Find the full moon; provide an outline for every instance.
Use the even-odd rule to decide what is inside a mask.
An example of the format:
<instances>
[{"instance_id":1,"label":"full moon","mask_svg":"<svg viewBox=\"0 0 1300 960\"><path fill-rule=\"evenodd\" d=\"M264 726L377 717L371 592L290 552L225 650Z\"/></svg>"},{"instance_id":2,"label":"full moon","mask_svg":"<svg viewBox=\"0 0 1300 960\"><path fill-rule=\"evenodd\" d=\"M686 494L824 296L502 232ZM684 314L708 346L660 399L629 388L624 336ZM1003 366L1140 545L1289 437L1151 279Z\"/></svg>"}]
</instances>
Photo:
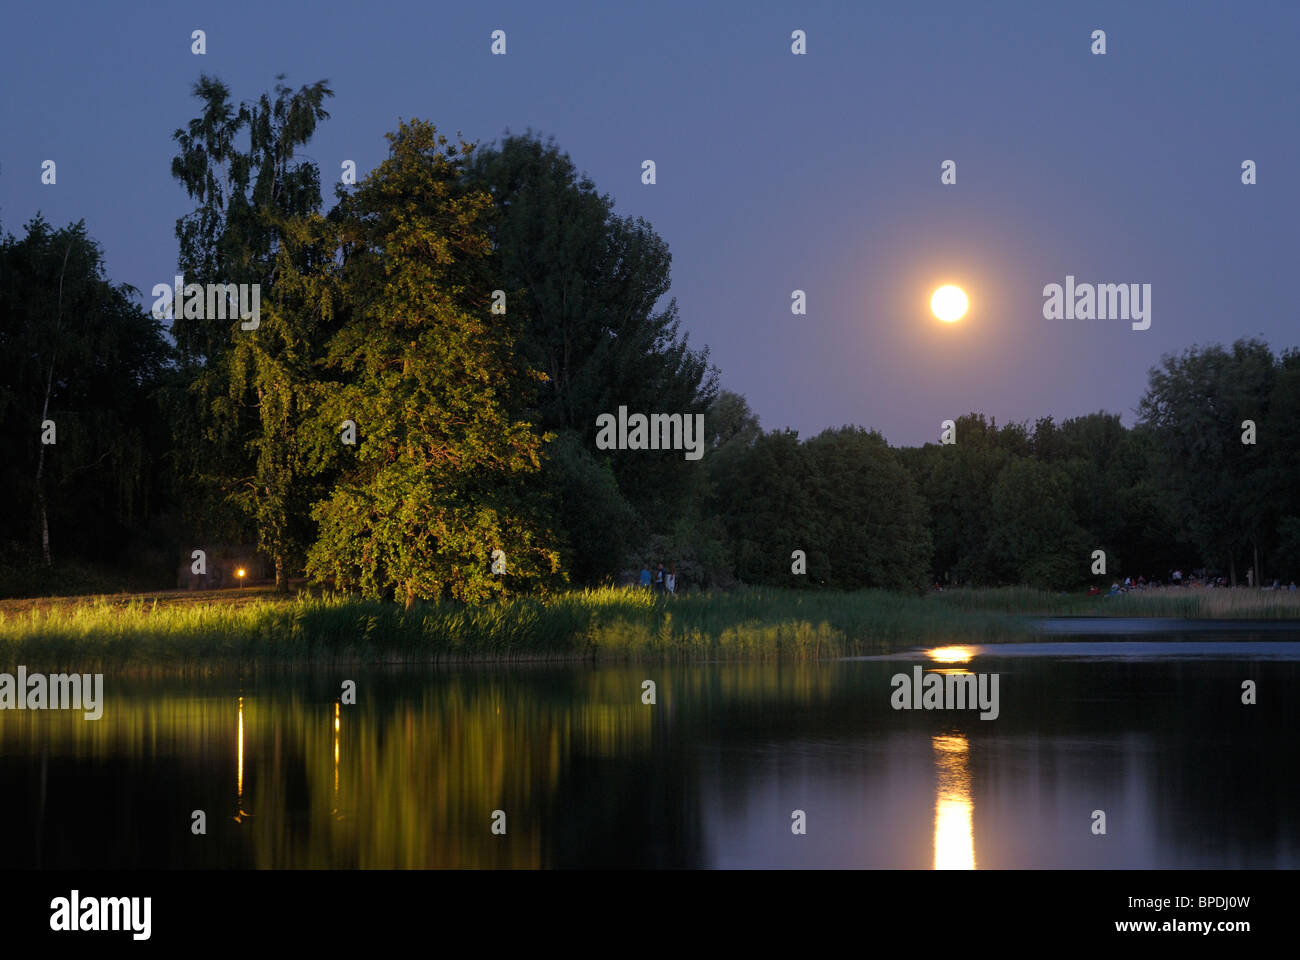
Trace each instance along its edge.
<instances>
[{"instance_id":1,"label":"full moon","mask_svg":"<svg viewBox=\"0 0 1300 960\"><path fill-rule=\"evenodd\" d=\"M967 311L968 301L964 292L958 287L946 284L935 291L931 300L931 309L935 316L942 321L950 323L959 320Z\"/></svg>"}]
</instances>

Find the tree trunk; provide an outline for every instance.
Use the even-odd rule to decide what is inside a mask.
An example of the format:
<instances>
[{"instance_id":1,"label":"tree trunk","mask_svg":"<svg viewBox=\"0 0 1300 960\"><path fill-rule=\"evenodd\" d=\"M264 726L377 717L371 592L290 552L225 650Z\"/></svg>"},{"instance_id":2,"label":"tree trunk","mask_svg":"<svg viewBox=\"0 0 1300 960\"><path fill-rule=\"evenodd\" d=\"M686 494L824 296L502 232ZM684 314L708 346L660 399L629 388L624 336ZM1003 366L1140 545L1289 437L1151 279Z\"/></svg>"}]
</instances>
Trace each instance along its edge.
<instances>
[{"instance_id":1,"label":"tree trunk","mask_svg":"<svg viewBox=\"0 0 1300 960\"><path fill-rule=\"evenodd\" d=\"M1235 588L1237 584L1235 568L1235 555L1230 556L1230 585Z\"/></svg>"},{"instance_id":2,"label":"tree trunk","mask_svg":"<svg viewBox=\"0 0 1300 960\"><path fill-rule=\"evenodd\" d=\"M285 558L282 554L275 555L275 581L277 593L287 593L289 588L288 577L287 578Z\"/></svg>"},{"instance_id":3,"label":"tree trunk","mask_svg":"<svg viewBox=\"0 0 1300 960\"><path fill-rule=\"evenodd\" d=\"M42 531L42 551L43 561L46 567L50 567L52 563L51 559L49 531L45 496L43 489L38 487L38 499L40 511ZM40 482L40 471L38 467L38 485Z\"/></svg>"},{"instance_id":4,"label":"tree trunk","mask_svg":"<svg viewBox=\"0 0 1300 960\"><path fill-rule=\"evenodd\" d=\"M408 586L406 596L405 605L405 609L409 610L413 606L415 599L415 592L413 586Z\"/></svg>"},{"instance_id":5,"label":"tree trunk","mask_svg":"<svg viewBox=\"0 0 1300 960\"><path fill-rule=\"evenodd\" d=\"M35 480L35 490L40 514L43 564L48 568L52 565L51 558L46 496L44 491L43 476L45 453L45 444L42 442L38 455L38 462ZM45 405L43 412L43 422L48 413L49 393L49 387L47 386Z\"/></svg>"},{"instance_id":6,"label":"tree trunk","mask_svg":"<svg viewBox=\"0 0 1300 960\"><path fill-rule=\"evenodd\" d=\"M43 484L43 471L46 445L42 442L38 457L38 464L36 474L36 493L40 510L42 531L42 560L48 569L52 564L49 543L49 531L46 499ZM42 413L42 431L48 416L58 347L52 347ZM56 341L61 328L63 286L67 263L71 249L71 241L65 251L60 276L55 329Z\"/></svg>"}]
</instances>

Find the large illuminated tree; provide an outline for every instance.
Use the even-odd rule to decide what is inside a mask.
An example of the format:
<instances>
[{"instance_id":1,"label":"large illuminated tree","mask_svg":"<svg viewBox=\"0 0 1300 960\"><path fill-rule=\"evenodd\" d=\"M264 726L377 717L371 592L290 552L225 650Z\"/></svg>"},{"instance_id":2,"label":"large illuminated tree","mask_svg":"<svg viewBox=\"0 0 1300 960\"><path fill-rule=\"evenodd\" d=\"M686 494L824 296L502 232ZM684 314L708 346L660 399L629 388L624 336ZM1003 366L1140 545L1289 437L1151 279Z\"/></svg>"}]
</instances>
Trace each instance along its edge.
<instances>
[{"instance_id":1,"label":"large illuminated tree","mask_svg":"<svg viewBox=\"0 0 1300 960\"><path fill-rule=\"evenodd\" d=\"M389 136L390 154L341 204L335 215L344 235L342 284L349 320L330 342L328 363L341 379L323 408L331 422L353 421L359 430L354 458L327 499L318 504L319 539L309 553L308 570L315 576L370 596L393 596L410 606L415 599L450 597L473 602L504 593L507 584L545 582L558 573L560 563L547 528L530 515L518 481L538 468L543 436L529 423L510 414L508 401L535 376L514 366L515 317L490 312L492 283L484 268L491 247L482 222L491 198L465 185L462 173L466 144L450 144L430 123L411 121ZM504 572L492 571L494 550Z\"/></svg>"}]
</instances>

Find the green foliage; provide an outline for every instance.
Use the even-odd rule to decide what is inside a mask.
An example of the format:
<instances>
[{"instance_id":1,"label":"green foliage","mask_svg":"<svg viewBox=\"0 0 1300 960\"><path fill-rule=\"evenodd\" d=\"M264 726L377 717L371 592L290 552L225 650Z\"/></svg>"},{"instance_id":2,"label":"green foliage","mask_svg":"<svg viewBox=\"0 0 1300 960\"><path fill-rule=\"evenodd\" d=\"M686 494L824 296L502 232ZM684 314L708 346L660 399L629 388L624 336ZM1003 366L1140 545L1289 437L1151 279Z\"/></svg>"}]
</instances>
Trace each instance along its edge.
<instances>
[{"instance_id":1,"label":"green foliage","mask_svg":"<svg viewBox=\"0 0 1300 960\"><path fill-rule=\"evenodd\" d=\"M341 293L350 306L349 322L330 341L328 363L341 377L321 406L327 423L355 420L360 434L354 461L314 512L321 534L309 552L308 573L369 597L396 596L410 605L417 599L444 597L473 602L503 594L509 586L546 585L559 573L559 557L544 521L527 512L519 480L539 468L542 438L530 422L513 417L507 403L529 374L513 365L513 319L491 316L484 265L490 248L482 220L491 198L466 186L461 172L466 144L450 145L430 123L411 121L389 136L390 154L341 204L336 218L346 240ZM492 551L505 551L507 576L491 575Z\"/></svg>"},{"instance_id":2,"label":"green foliage","mask_svg":"<svg viewBox=\"0 0 1300 960\"><path fill-rule=\"evenodd\" d=\"M762 432L758 417L752 412L745 397L731 391L721 390L706 412L705 425L708 448L715 451L733 442L748 446L753 444Z\"/></svg>"},{"instance_id":3,"label":"green foliage","mask_svg":"<svg viewBox=\"0 0 1300 960\"><path fill-rule=\"evenodd\" d=\"M1082 585L1090 579L1092 550L1103 549L1107 559L1105 586L1116 576L1145 574L1163 580L1174 567L1192 567L1197 553L1180 531L1170 503L1153 475L1151 431L1146 427L1124 428L1118 415L1100 412L1058 422L1043 416L1031 428L1014 424L1001 426L975 413L957 420L957 443L902 450L901 459L916 480L929 512L929 528L935 547L930 573L939 583L977 585L1019 583L1058 588Z\"/></svg>"},{"instance_id":4,"label":"green foliage","mask_svg":"<svg viewBox=\"0 0 1300 960\"><path fill-rule=\"evenodd\" d=\"M810 583L825 585L830 574L830 560L819 524L820 517L814 495L812 467L795 431L773 431L760 435L751 446L733 443L708 456L712 478L711 509L721 520L724 537L732 550L734 574L745 583L798 587ZM797 549L806 551L809 572L803 577L791 574L791 552Z\"/></svg>"},{"instance_id":5,"label":"green foliage","mask_svg":"<svg viewBox=\"0 0 1300 960\"><path fill-rule=\"evenodd\" d=\"M1060 588L1077 584L1085 574L1090 553L1086 533L1074 520L1071 508L1069 476L1063 468L1029 459L1015 459L999 475L992 492L990 549L1006 581L1044 588Z\"/></svg>"},{"instance_id":6,"label":"green foliage","mask_svg":"<svg viewBox=\"0 0 1300 960\"><path fill-rule=\"evenodd\" d=\"M944 582L987 584L999 582L1003 574L1001 561L992 550L991 494L997 478L1010 458L1007 453L984 442L983 434L975 434L973 444L964 441L973 431L965 431L958 421L958 443L949 445L929 444L918 450L905 451L902 461L912 472L928 511L929 532L933 545L931 568L934 579Z\"/></svg>"},{"instance_id":7,"label":"green foliage","mask_svg":"<svg viewBox=\"0 0 1300 960\"><path fill-rule=\"evenodd\" d=\"M469 184L490 193L495 205L485 223L493 246L493 286L507 291L510 314L527 317L518 344L521 361L547 375L536 398L538 426L548 431L573 430L594 450L596 416L627 406L631 412L704 413L716 393L716 372L709 366L707 350L693 351L681 331L675 300L662 304L669 291L670 255L666 244L644 220L616 216L611 198L602 194L553 143L527 135L505 137L501 145L477 150L465 169ZM621 493L652 529L684 510L699 467L676 452L613 451L608 454Z\"/></svg>"},{"instance_id":8,"label":"green foliage","mask_svg":"<svg viewBox=\"0 0 1300 960\"><path fill-rule=\"evenodd\" d=\"M926 511L912 478L880 435L854 426L825 431L803 445L810 469L821 551L829 558L827 584L844 590L867 586L900 589L925 585L933 545L925 525Z\"/></svg>"},{"instance_id":9,"label":"green foliage","mask_svg":"<svg viewBox=\"0 0 1300 960\"><path fill-rule=\"evenodd\" d=\"M193 95L202 103L202 113L172 135L180 151L172 160L171 173L200 206L177 221L176 232L180 247L179 264L188 282L260 283L268 289L274 285L277 250L282 239L282 219L310 215L320 210L320 173L314 161L299 156L296 150L309 142L319 122L329 117L322 103L334 94L323 80L295 91L277 80L273 98L264 92L256 101L233 105L228 86L204 74L194 86ZM199 363L222 355L231 344L232 326L177 316L172 331L184 360Z\"/></svg>"},{"instance_id":10,"label":"green foliage","mask_svg":"<svg viewBox=\"0 0 1300 960\"><path fill-rule=\"evenodd\" d=\"M562 565L574 583L609 582L621 572L621 561L638 531L638 521L635 512L620 493L616 479L608 463L597 460L577 432L565 430L545 447L542 472L545 490L554 492L549 506L560 530L565 532L565 546L561 551Z\"/></svg>"},{"instance_id":11,"label":"green foliage","mask_svg":"<svg viewBox=\"0 0 1300 960\"><path fill-rule=\"evenodd\" d=\"M1282 468L1276 444L1267 443L1268 430L1286 426L1269 414L1277 371L1272 351L1261 341L1241 340L1229 347L1190 348L1181 355L1164 357L1161 367L1151 371L1149 388L1139 406L1142 423L1150 430L1153 474L1158 478L1182 528L1187 531L1209 566L1228 567L1235 584L1237 556L1249 544L1258 548L1260 539L1276 527L1277 505L1293 486ZM1254 445L1241 442L1244 420L1253 420L1265 437Z\"/></svg>"},{"instance_id":12,"label":"green foliage","mask_svg":"<svg viewBox=\"0 0 1300 960\"><path fill-rule=\"evenodd\" d=\"M291 567L300 563L311 534L307 510L319 489L302 443L312 411L320 346L329 334L332 312L319 287L320 273L328 270L332 248L320 240L320 175L314 161L297 156L327 114L322 103L333 94L323 81L294 91L278 81L273 93L234 108L225 85L205 75L193 90L204 106L201 115L172 135L180 148L171 170L199 206L178 221L179 262L187 283L247 283L260 285L261 323L255 330L241 329L241 320L186 319L177 308L172 330L191 378L189 403L182 405L178 425L181 471L197 497L187 498L190 504L210 503L214 508L194 510L191 521L197 533L218 534L235 526L216 504L232 504L250 523L260 549L274 561L277 584L286 591Z\"/></svg>"},{"instance_id":13,"label":"green foliage","mask_svg":"<svg viewBox=\"0 0 1300 960\"><path fill-rule=\"evenodd\" d=\"M746 583L797 586L826 586L844 589L867 587L906 588L924 584L931 550L923 503L910 476L880 435L849 427L827 431L803 444L792 430L760 434L752 443L730 442L712 454L712 508L720 515L726 540L732 546L736 576ZM794 550L803 550L807 560L807 574L793 574L791 557Z\"/></svg>"}]
</instances>

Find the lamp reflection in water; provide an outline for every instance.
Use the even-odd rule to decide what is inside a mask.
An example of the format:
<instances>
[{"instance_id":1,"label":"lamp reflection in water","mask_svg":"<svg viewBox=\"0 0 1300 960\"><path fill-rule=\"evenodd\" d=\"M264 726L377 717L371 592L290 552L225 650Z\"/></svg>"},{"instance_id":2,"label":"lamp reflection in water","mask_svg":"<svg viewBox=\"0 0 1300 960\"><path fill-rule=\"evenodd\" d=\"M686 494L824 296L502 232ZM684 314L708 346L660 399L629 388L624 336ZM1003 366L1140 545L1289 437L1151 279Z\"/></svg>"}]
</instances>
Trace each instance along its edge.
<instances>
[{"instance_id":1,"label":"lamp reflection in water","mask_svg":"<svg viewBox=\"0 0 1300 960\"><path fill-rule=\"evenodd\" d=\"M242 818L245 814L242 808L244 756L244 736L243 699L241 695L238 701L237 750L237 812L233 819L238 823L242 822Z\"/></svg>"}]
</instances>

